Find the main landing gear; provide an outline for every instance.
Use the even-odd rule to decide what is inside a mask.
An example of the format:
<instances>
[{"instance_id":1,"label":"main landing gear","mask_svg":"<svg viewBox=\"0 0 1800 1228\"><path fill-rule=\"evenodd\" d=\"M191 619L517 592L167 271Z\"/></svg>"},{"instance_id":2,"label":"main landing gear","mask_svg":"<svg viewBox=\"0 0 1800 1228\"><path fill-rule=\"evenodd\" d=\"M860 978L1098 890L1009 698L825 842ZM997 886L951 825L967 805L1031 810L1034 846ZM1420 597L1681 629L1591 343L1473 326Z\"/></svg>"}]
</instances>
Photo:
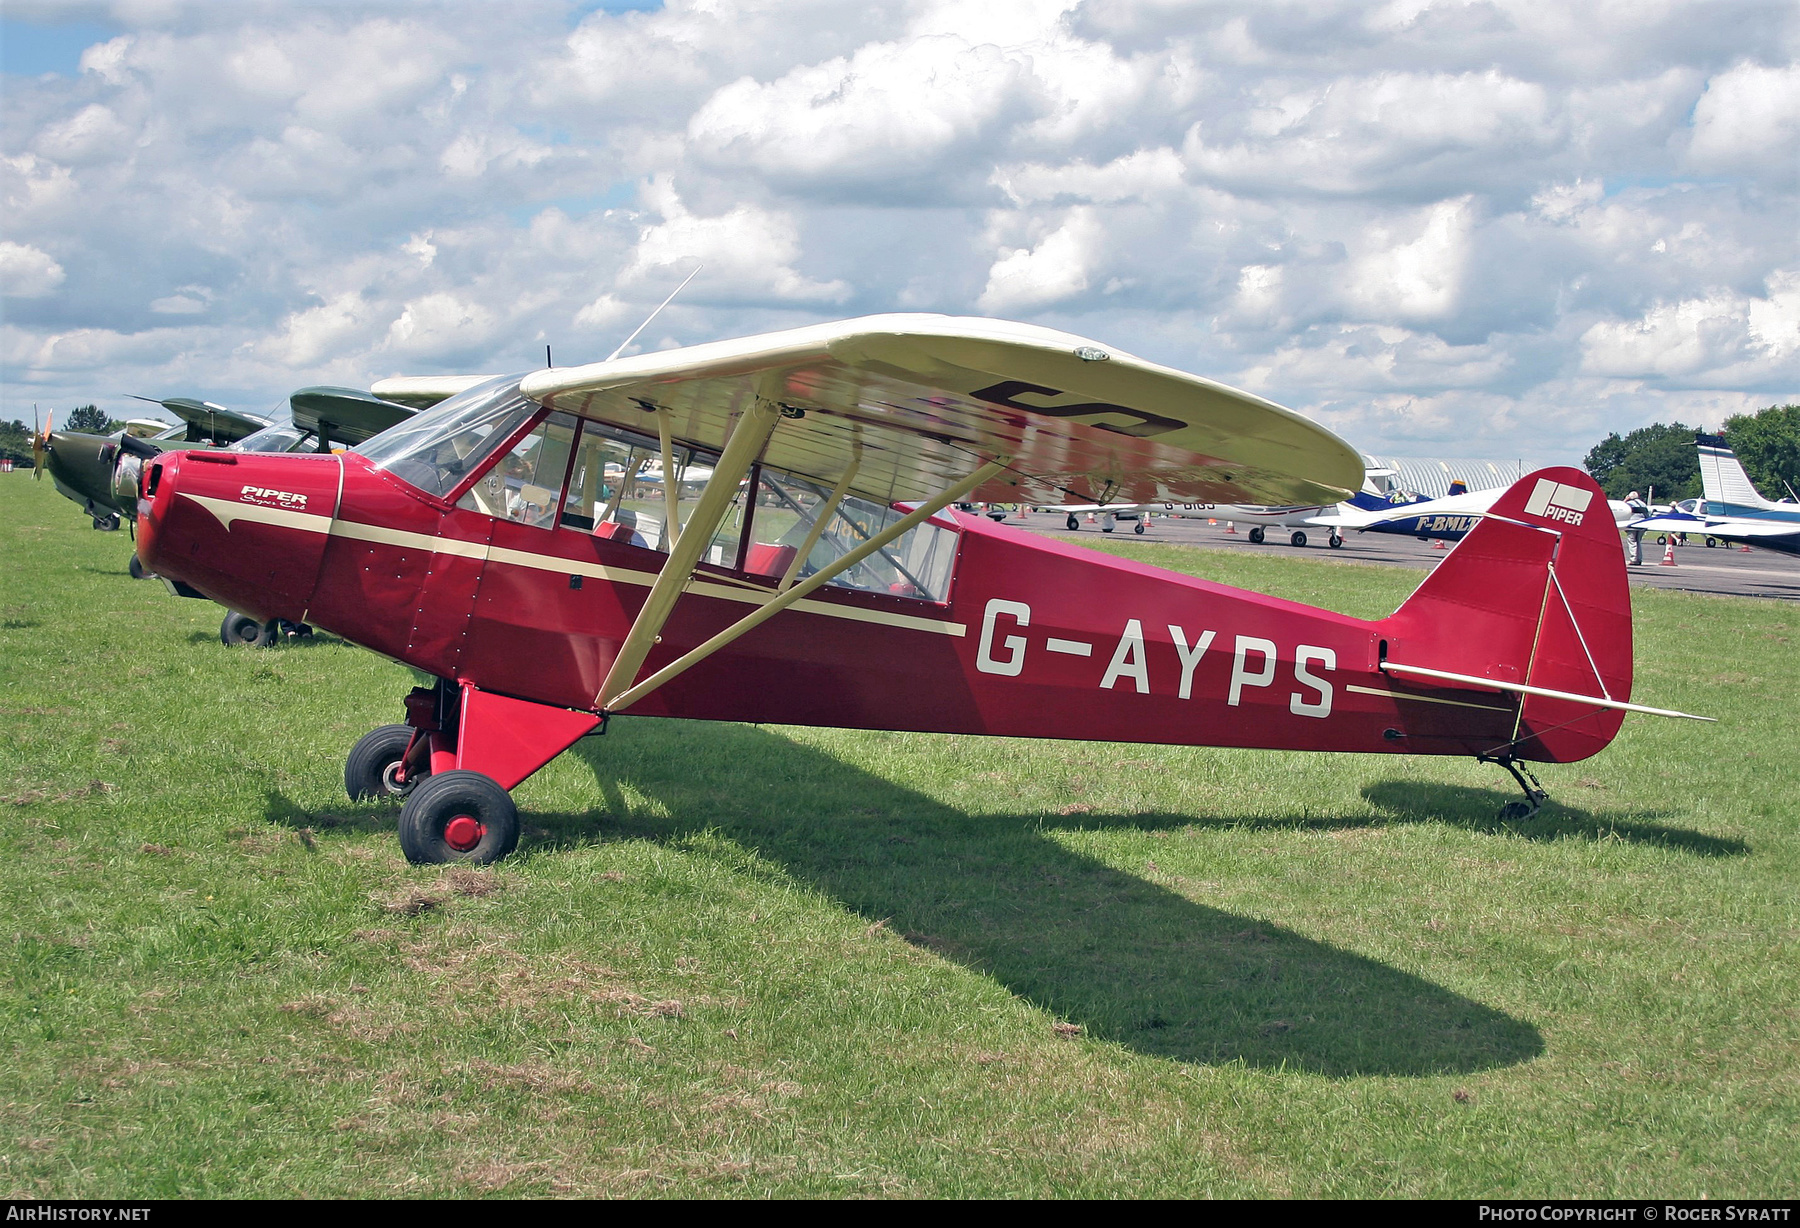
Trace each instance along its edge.
<instances>
[{"instance_id":1,"label":"main landing gear","mask_svg":"<svg viewBox=\"0 0 1800 1228\"><path fill-rule=\"evenodd\" d=\"M414 731L408 724L380 726L360 739L347 757L344 776L346 791L352 800L372 800L404 797L430 772L428 744L423 738L415 738Z\"/></svg>"},{"instance_id":2,"label":"main landing gear","mask_svg":"<svg viewBox=\"0 0 1800 1228\"><path fill-rule=\"evenodd\" d=\"M1249 541L1255 544L1263 544L1265 540L1265 530L1263 526L1254 526L1249 529L1247 534Z\"/></svg>"},{"instance_id":3,"label":"main landing gear","mask_svg":"<svg viewBox=\"0 0 1800 1228\"><path fill-rule=\"evenodd\" d=\"M309 637L314 633L311 625L283 620L271 620L263 624L245 614L228 611L222 622L219 634L222 643L228 646L270 647L283 638Z\"/></svg>"},{"instance_id":4,"label":"main landing gear","mask_svg":"<svg viewBox=\"0 0 1800 1228\"><path fill-rule=\"evenodd\" d=\"M1079 531L1080 525L1078 518L1075 514L1071 513L1067 515L1066 526L1067 530L1072 531Z\"/></svg>"},{"instance_id":5,"label":"main landing gear","mask_svg":"<svg viewBox=\"0 0 1800 1228\"><path fill-rule=\"evenodd\" d=\"M403 854L414 864L455 863L488 864L515 850L521 826L509 791L581 737L604 727L599 715L499 696L441 679L433 688L415 688L406 698L407 723L380 727L358 741L345 762L345 787L351 799L401 799L398 829Z\"/></svg>"},{"instance_id":6,"label":"main landing gear","mask_svg":"<svg viewBox=\"0 0 1800 1228\"><path fill-rule=\"evenodd\" d=\"M1330 549L1341 549L1344 543L1344 539L1341 534L1334 531L1329 534L1327 544Z\"/></svg>"},{"instance_id":7,"label":"main landing gear","mask_svg":"<svg viewBox=\"0 0 1800 1228\"><path fill-rule=\"evenodd\" d=\"M1295 547L1304 547L1307 543L1307 534L1302 530L1295 530L1292 534L1290 540L1291 545Z\"/></svg>"}]
</instances>

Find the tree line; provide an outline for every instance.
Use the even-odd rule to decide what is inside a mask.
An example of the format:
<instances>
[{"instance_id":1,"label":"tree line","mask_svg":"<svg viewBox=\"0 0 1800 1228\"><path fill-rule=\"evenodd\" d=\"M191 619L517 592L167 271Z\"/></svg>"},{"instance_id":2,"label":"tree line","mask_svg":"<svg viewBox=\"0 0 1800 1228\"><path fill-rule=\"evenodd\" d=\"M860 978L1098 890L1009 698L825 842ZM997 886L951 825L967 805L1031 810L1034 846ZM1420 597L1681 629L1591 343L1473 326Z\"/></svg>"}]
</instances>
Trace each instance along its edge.
<instances>
[{"instance_id":1,"label":"tree line","mask_svg":"<svg viewBox=\"0 0 1800 1228\"><path fill-rule=\"evenodd\" d=\"M1583 465L1610 498L1621 499L1633 490L1662 504L1703 494L1695 442L1696 429L1678 422L1646 426L1623 436L1611 433L1587 454ZM1781 499L1800 488L1800 405L1785 404L1727 418L1720 432L1742 463L1750 480L1766 498Z\"/></svg>"}]
</instances>

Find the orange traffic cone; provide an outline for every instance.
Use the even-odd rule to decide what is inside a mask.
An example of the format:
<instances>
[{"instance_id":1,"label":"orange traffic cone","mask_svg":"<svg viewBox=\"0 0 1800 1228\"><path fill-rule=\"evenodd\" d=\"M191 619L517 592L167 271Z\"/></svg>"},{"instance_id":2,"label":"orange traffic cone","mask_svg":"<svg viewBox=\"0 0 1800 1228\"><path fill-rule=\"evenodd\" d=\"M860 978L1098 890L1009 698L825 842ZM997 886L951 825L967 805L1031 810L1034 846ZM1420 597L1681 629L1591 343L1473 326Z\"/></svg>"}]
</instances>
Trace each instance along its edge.
<instances>
[{"instance_id":1,"label":"orange traffic cone","mask_svg":"<svg viewBox=\"0 0 1800 1228\"><path fill-rule=\"evenodd\" d=\"M1668 539L1665 549L1665 554L1659 565L1666 566L1677 566L1674 554L1674 541L1672 537Z\"/></svg>"},{"instance_id":2,"label":"orange traffic cone","mask_svg":"<svg viewBox=\"0 0 1800 1228\"><path fill-rule=\"evenodd\" d=\"M1210 526L1217 526L1217 521L1213 518L1209 518L1208 522Z\"/></svg>"},{"instance_id":3,"label":"orange traffic cone","mask_svg":"<svg viewBox=\"0 0 1800 1228\"><path fill-rule=\"evenodd\" d=\"M1087 514L1087 523L1091 525L1096 523L1096 518L1095 513L1091 512Z\"/></svg>"},{"instance_id":4,"label":"orange traffic cone","mask_svg":"<svg viewBox=\"0 0 1800 1228\"><path fill-rule=\"evenodd\" d=\"M1741 544L1738 548L1739 551L1748 553L1751 552L1751 547L1747 544Z\"/></svg>"},{"instance_id":5,"label":"orange traffic cone","mask_svg":"<svg viewBox=\"0 0 1800 1228\"><path fill-rule=\"evenodd\" d=\"M1226 534L1235 535L1236 531L1233 522L1228 521L1225 530Z\"/></svg>"},{"instance_id":6,"label":"orange traffic cone","mask_svg":"<svg viewBox=\"0 0 1800 1228\"><path fill-rule=\"evenodd\" d=\"M1444 539L1434 539L1432 549L1439 551L1443 551L1448 549L1447 545Z\"/></svg>"}]
</instances>

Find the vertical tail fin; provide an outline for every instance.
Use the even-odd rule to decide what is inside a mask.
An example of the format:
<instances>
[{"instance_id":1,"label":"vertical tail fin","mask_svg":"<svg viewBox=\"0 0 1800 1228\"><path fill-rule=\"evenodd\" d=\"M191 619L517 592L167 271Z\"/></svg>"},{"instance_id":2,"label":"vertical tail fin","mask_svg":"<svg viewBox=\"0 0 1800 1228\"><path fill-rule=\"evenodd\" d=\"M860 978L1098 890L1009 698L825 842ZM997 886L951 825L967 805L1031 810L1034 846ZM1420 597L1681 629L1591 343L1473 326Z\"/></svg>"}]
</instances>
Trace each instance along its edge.
<instances>
[{"instance_id":1,"label":"vertical tail fin","mask_svg":"<svg viewBox=\"0 0 1800 1228\"><path fill-rule=\"evenodd\" d=\"M1554 467L1528 474L1505 492L1480 522L1394 615L1379 625L1389 661L1474 677L1628 702L1632 683L1631 623L1623 551L1605 496L1585 472ZM1623 713L1536 695L1522 697L1512 741L1487 752L1543 761L1573 762L1599 752L1619 730Z\"/></svg>"},{"instance_id":2,"label":"vertical tail fin","mask_svg":"<svg viewBox=\"0 0 1800 1228\"><path fill-rule=\"evenodd\" d=\"M1710 514L1726 515L1733 509L1768 510L1776 505L1762 497L1751 482L1734 452L1721 436L1701 434L1696 437L1704 495Z\"/></svg>"}]
</instances>

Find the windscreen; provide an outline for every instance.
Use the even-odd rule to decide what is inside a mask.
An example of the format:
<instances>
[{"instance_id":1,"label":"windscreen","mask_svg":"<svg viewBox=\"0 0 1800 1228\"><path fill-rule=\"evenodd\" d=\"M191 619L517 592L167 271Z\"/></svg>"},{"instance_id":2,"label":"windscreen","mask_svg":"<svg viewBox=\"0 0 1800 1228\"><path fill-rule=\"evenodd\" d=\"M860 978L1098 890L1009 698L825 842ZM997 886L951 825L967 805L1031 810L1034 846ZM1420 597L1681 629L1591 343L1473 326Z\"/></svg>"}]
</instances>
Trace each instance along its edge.
<instances>
[{"instance_id":1,"label":"windscreen","mask_svg":"<svg viewBox=\"0 0 1800 1228\"><path fill-rule=\"evenodd\" d=\"M539 408L519 393L519 376L503 376L478 384L403 423L377 435L353 450L376 466L434 496L444 497Z\"/></svg>"}]
</instances>

